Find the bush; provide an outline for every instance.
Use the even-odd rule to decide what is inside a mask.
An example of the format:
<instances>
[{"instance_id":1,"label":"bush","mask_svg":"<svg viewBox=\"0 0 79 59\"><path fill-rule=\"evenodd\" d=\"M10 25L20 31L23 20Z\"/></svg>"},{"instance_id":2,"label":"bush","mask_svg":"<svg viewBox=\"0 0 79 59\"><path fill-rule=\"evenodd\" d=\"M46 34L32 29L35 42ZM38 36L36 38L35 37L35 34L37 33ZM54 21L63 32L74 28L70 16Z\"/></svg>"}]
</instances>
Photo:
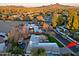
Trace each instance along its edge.
<instances>
[{"instance_id":1,"label":"bush","mask_svg":"<svg viewBox=\"0 0 79 59\"><path fill-rule=\"evenodd\" d=\"M10 42L12 45L12 47L8 52L15 55L23 55L23 49L19 48L18 43L13 42L15 41L10 41Z\"/></svg>"}]
</instances>

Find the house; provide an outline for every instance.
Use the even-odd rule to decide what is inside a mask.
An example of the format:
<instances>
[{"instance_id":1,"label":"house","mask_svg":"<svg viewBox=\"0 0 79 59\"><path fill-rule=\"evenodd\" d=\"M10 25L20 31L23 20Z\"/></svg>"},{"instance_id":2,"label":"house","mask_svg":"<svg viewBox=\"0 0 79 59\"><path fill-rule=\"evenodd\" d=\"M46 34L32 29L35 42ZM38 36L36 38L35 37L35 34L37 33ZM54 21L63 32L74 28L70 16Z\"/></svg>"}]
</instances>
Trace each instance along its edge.
<instances>
[{"instance_id":1,"label":"house","mask_svg":"<svg viewBox=\"0 0 79 59\"><path fill-rule=\"evenodd\" d=\"M40 29L39 28L37 25L33 24L29 24L27 25L26 25L28 29L32 32L35 32L42 33L42 30Z\"/></svg>"},{"instance_id":2,"label":"house","mask_svg":"<svg viewBox=\"0 0 79 59\"><path fill-rule=\"evenodd\" d=\"M41 42L41 39L39 35L35 35L33 34L30 39L30 41L26 50L27 55L30 55L31 53L31 49L33 49L44 48L46 52L46 55L49 56L53 56L60 55L60 51L58 45L55 43L51 43Z\"/></svg>"}]
</instances>

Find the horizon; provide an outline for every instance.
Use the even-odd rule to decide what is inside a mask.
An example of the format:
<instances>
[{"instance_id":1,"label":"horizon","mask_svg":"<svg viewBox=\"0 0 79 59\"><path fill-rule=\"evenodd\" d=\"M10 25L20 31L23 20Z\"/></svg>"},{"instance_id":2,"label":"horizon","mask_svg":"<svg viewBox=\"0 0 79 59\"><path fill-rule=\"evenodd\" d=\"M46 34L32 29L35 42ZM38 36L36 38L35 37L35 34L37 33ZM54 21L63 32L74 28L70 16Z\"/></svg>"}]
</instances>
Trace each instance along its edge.
<instances>
[{"instance_id":1,"label":"horizon","mask_svg":"<svg viewBox=\"0 0 79 59\"><path fill-rule=\"evenodd\" d=\"M35 7L46 6L51 4L55 4L58 3L64 5L77 6L79 6L79 0L74 1L76 0L0 0L0 5L6 6L7 5L11 5L20 6L31 7Z\"/></svg>"},{"instance_id":2,"label":"horizon","mask_svg":"<svg viewBox=\"0 0 79 59\"><path fill-rule=\"evenodd\" d=\"M57 3L55 3L0 3L0 6L18 6L31 7L36 7L47 6L53 4L51 5L55 4ZM64 5L75 6L79 6L79 4L77 3L58 3L59 4Z\"/></svg>"}]
</instances>

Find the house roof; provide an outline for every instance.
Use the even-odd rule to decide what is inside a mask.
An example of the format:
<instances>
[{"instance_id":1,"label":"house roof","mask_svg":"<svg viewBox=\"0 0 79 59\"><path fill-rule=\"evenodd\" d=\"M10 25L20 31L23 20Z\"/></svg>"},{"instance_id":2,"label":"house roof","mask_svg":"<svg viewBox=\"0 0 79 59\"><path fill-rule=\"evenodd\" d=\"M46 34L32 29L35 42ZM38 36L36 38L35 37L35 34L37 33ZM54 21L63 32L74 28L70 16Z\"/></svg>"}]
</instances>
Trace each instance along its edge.
<instances>
[{"instance_id":1,"label":"house roof","mask_svg":"<svg viewBox=\"0 0 79 59\"><path fill-rule=\"evenodd\" d=\"M31 52L31 48L32 49L44 48L47 54L52 54L50 55L55 54L60 54L60 51L58 45L55 43L33 43L29 45L27 49L27 52Z\"/></svg>"},{"instance_id":2,"label":"house roof","mask_svg":"<svg viewBox=\"0 0 79 59\"><path fill-rule=\"evenodd\" d=\"M33 24L28 24L27 27L29 28L31 28L29 27L34 28L34 32L42 32L41 28L40 30L39 27L37 25Z\"/></svg>"},{"instance_id":3,"label":"house roof","mask_svg":"<svg viewBox=\"0 0 79 59\"><path fill-rule=\"evenodd\" d=\"M59 48L57 44L55 43L42 43L38 42L40 41L40 35L34 35L34 33L31 37L27 50L28 51L29 51L33 48L37 49L40 48L44 48L45 49L47 53L58 54L60 54Z\"/></svg>"},{"instance_id":4,"label":"house roof","mask_svg":"<svg viewBox=\"0 0 79 59\"><path fill-rule=\"evenodd\" d=\"M43 48L47 51L57 51L55 52L59 51L59 48L57 44L55 43L39 43L37 44L32 44L32 48Z\"/></svg>"},{"instance_id":5,"label":"house roof","mask_svg":"<svg viewBox=\"0 0 79 59\"><path fill-rule=\"evenodd\" d=\"M31 41L36 43L36 42L40 43L39 42L40 37L39 39L40 36L38 35L33 35L35 34L31 35L30 41L31 39Z\"/></svg>"}]
</instances>

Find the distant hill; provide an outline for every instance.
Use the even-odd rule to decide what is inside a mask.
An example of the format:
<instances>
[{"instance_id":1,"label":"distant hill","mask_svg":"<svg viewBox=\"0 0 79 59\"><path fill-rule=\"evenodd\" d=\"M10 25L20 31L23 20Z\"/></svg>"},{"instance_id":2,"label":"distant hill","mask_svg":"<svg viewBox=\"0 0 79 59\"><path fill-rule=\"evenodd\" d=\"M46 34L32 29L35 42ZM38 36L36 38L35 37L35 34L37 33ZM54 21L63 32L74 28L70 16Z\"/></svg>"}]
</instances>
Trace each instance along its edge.
<instances>
[{"instance_id":1,"label":"distant hill","mask_svg":"<svg viewBox=\"0 0 79 59\"><path fill-rule=\"evenodd\" d=\"M20 6L10 5L4 6L0 6L1 7L13 7L24 8L37 8L48 7L64 7L62 6L67 7L73 7L78 6L76 4L68 5L64 5L57 3L55 4L51 4L46 6L34 7L30 7Z\"/></svg>"},{"instance_id":2,"label":"distant hill","mask_svg":"<svg viewBox=\"0 0 79 59\"><path fill-rule=\"evenodd\" d=\"M60 9L73 8L78 8L74 6L64 5L57 3L55 4L51 4L46 6L34 7L30 7L18 6L12 6L14 5L8 6L0 6L0 11L1 9L6 11L9 12L7 11L12 10L16 12L22 12L23 13L24 12L28 12L32 13L35 12L33 13L38 12L42 12L53 11L51 10L62 8ZM19 10L20 11L18 11L18 10Z\"/></svg>"}]
</instances>

